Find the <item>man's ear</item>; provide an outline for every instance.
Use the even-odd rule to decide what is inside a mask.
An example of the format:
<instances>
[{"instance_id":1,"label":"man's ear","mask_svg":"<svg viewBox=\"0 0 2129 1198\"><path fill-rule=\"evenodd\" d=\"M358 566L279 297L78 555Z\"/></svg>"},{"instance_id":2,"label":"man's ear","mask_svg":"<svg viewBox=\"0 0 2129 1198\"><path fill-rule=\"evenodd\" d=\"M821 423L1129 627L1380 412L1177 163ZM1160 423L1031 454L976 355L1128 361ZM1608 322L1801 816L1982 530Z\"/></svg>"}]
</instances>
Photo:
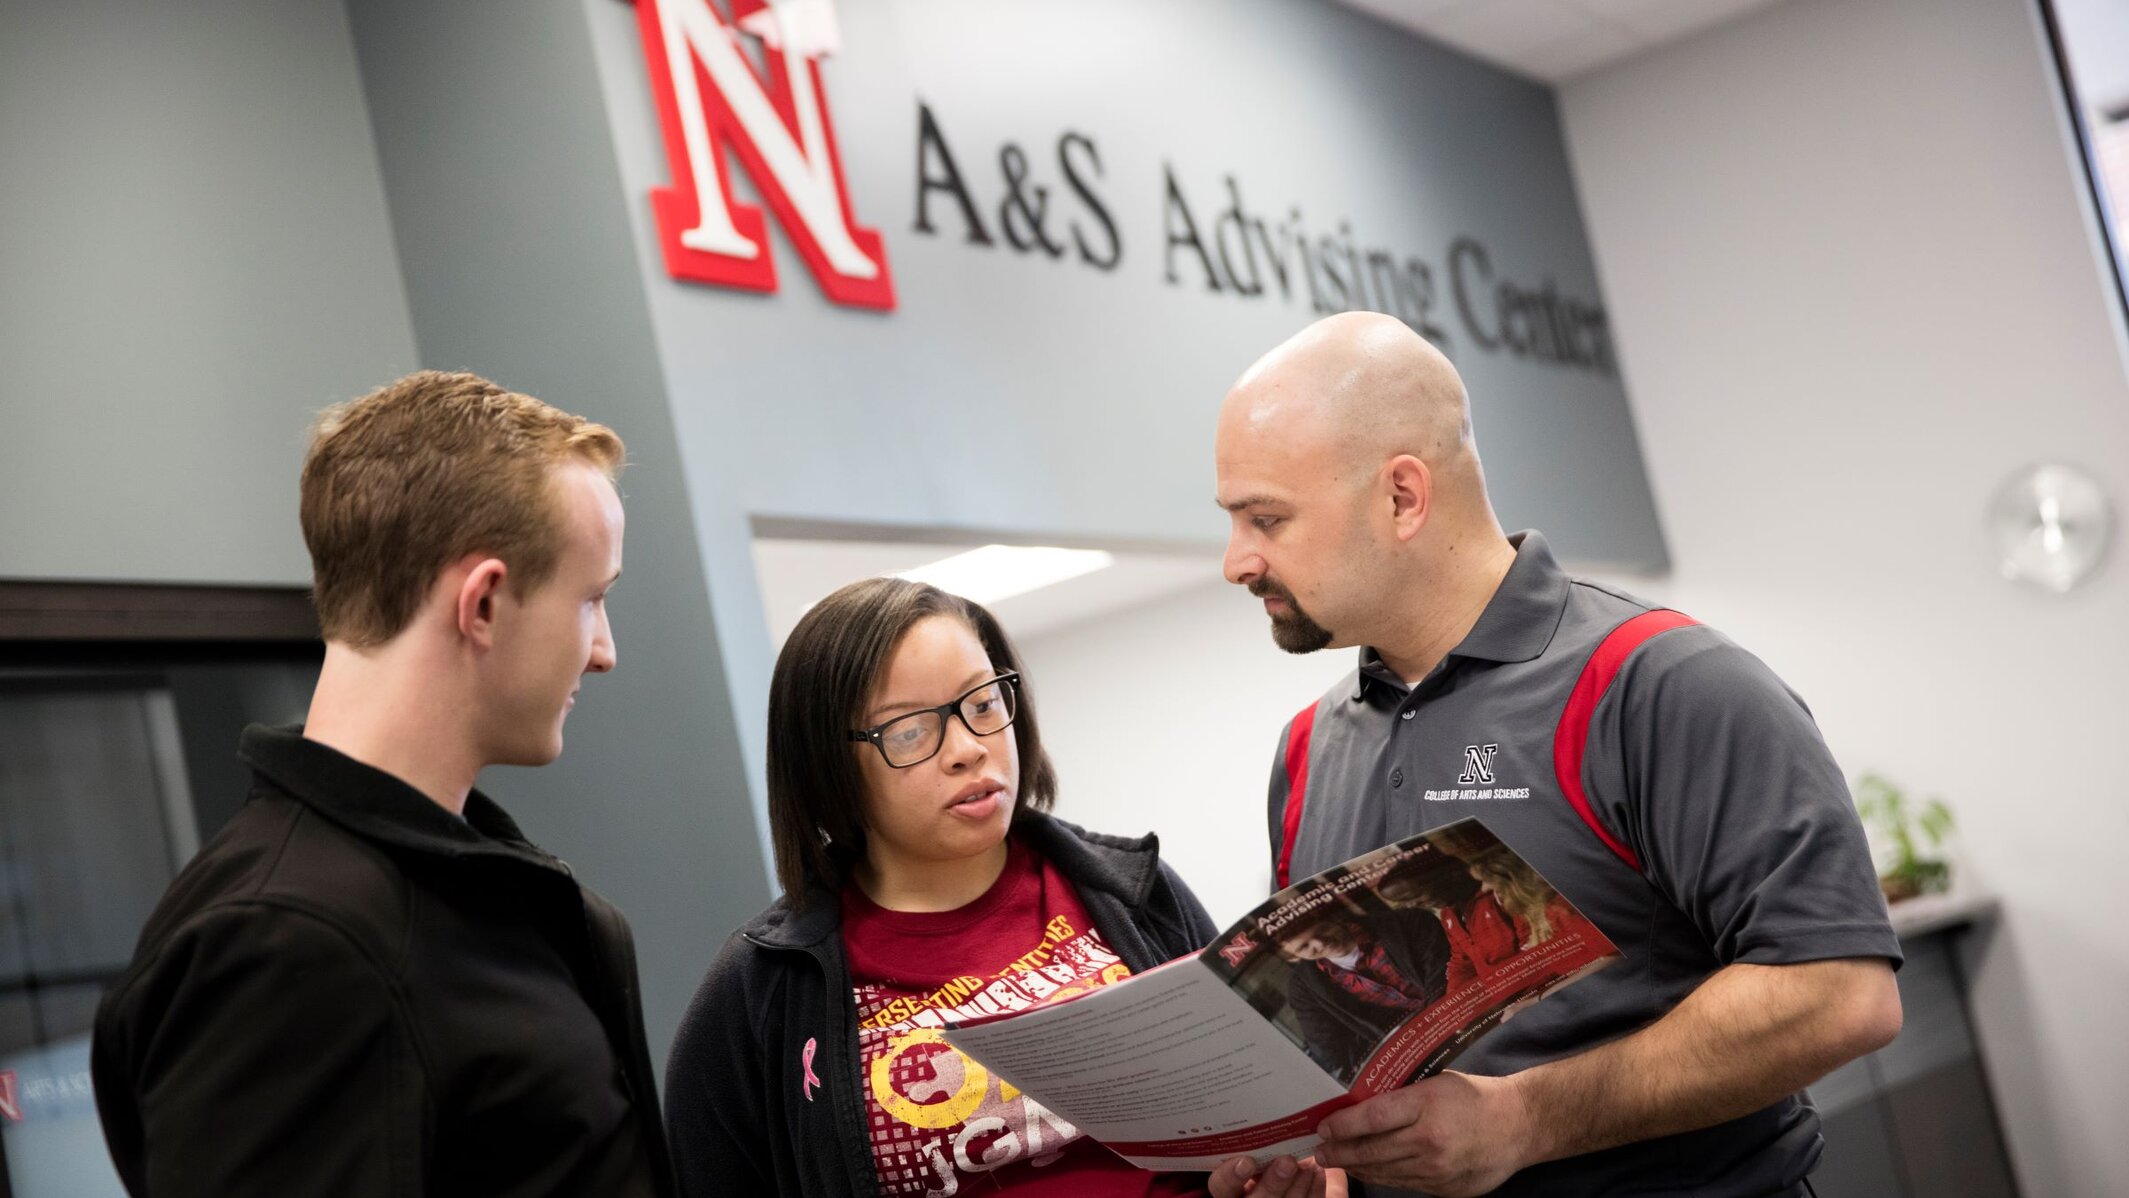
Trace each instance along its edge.
<instances>
[{"instance_id":1,"label":"man's ear","mask_svg":"<svg viewBox=\"0 0 2129 1198\"><path fill-rule=\"evenodd\" d=\"M507 580L507 565L499 558L485 558L474 563L459 585L456 598L456 625L461 636L481 649L490 648L493 643L497 612Z\"/></svg>"},{"instance_id":2,"label":"man's ear","mask_svg":"<svg viewBox=\"0 0 2129 1198\"><path fill-rule=\"evenodd\" d=\"M1431 472L1425 462L1415 455L1402 454L1390 459L1383 467L1382 481L1390 502L1393 532L1401 540L1409 540L1423 528L1431 513Z\"/></svg>"}]
</instances>

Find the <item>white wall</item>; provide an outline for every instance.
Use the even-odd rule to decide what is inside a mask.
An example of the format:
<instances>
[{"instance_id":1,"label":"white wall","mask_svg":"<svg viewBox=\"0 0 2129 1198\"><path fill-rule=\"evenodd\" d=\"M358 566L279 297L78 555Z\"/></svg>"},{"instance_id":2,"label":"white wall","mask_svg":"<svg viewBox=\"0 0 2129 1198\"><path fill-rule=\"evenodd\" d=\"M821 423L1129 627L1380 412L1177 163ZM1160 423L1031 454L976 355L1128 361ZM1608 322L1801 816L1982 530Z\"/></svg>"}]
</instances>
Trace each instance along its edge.
<instances>
[{"instance_id":1,"label":"white wall","mask_svg":"<svg viewBox=\"0 0 2129 1198\"><path fill-rule=\"evenodd\" d=\"M1980 1033L2025 1193L2051 1197L2129 1194L2128 1041L2119 1012L2129 985L2129 926L2123 920L2129 792L2118 749L2129 729L2129 561L2114 560L2087 589L2062 599L2017 590L1997 578L1981 517L1992 489L2018 465L2042 458L2082 462L2129 503L2129 398L2110 305L2032 18L2019 0L1803 0L1569 85L1561 95L1571 150L1675 569L1665 596L1753 647L1805 695L1850 774L1874 768L1957 807L1975 882L2001 894L2005 915L1968 953Z\"/></svg>"},{"instance_id":2,"label":"white wall","mask_svg":"<svg viewBox=\"0 0 2129 1198\"><path fill-rule=\"evenodd\" d=\"M1150 830L1159 834L1163 853L1222 924L1240 916L1271 891L1266 826L1266 787L1281 727L1355 664L1351 650L1292 657L1273 646L1260 603L1219 579L1217 555L1207 556L1206 584L1146 605L1020 641L1032 692L1039 701L1044 740L1061 774L1058 815L1100 831L1134 835Z\"/></svg>"}]
</instances>

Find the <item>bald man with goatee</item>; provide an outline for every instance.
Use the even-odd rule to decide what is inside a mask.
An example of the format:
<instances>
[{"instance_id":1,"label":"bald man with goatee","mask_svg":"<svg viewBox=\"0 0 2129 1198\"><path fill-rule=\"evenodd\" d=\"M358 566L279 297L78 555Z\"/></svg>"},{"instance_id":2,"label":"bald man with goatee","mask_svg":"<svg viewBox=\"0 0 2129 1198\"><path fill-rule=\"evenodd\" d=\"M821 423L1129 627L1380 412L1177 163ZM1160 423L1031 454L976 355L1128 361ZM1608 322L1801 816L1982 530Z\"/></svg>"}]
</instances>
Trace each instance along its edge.
<instances>
[{"instance_id":1,"label":"bald man with goatee","mask_svg":"<svg viewBox=\"0 0 2129 1198\"><path fill-rule=\"evenodd\" d=\"M1475 816L1531 863L1618 946L1624 958L1522 1011L1458 1057L1455 1069L1330 1115L1314 1163L1230 1161L1211 1176L1215 1196L1304 1194L1343 1168L1375 1194L1566 1196L1643 1193L1802 1198L1822 1148L1817 1116L1800 1091L1837 1066L1891 1042L1902 1020L1893 971L1901 957L1845 782L1801 701L1759 661L1704 624L1565 573L1538 532L1504 533L1491 507L1463 381L1445 356L1393 317L1354 312L1320 320L1249 367L1224 400L1216 433L1217 503L1232 516L1224 573L1263 601L1276 644L1292 653L1356 647L1357 669L1295 718L1279 737L1268 813L1272 856L1282 884L1403 837Z\"/></svg>"}]
</instances>

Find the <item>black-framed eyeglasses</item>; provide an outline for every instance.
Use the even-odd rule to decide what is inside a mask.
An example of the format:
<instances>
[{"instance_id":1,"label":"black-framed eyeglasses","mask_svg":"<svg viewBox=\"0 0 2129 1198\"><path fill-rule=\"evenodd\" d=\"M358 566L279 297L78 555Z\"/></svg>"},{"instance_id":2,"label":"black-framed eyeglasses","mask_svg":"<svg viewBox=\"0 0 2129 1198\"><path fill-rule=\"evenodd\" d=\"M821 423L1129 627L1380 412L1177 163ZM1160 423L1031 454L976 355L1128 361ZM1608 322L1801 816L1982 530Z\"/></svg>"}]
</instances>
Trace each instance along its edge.
<instances>
[{"instance_id":1,"label":"black-framed eyeglasses","mask_svg":"<svg viewBox=\"0 0 2129 1198\"><path fill-rule=\"evenodd\" d=\"M870 729L850 731L849 740L874 744L890 768L909 768L934 757L943 746L949 713L957 718L976 736L990 736L1010 726L1016 716L1018 672L1008 672L976 686L950 703L902 715Z\"/></svg>"}]
</instances>

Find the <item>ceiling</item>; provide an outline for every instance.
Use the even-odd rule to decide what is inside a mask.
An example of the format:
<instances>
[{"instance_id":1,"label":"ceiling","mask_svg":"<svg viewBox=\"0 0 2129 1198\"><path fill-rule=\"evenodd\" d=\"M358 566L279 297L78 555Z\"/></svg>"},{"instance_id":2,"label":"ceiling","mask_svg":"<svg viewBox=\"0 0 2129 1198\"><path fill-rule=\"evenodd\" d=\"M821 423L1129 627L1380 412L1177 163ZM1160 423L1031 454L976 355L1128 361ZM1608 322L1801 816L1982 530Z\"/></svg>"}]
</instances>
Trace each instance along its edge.
<instances>
[{"instance_id":1,"label":"ceiling","mask_svg":"<svg viewBox=\"0 0 2129 1198\"><path fill-rule=\"evenodd\" d=\"M1219 552L1157 554L1115 550L1111 567L988 605L1015 639L1024 640L1052 630L1144 604L1189 588L1221 583ZM752 546L772 643L780 646L805 609L839 587L854 580L912 569L965 551L970 545L908 542L824 540L761 537Z\"/></svg>"},{"instance_id":2,"label":"ceiling","mask_svg":"<svg viewBox=\"0 0 2129 1198\"><path fill-rule=\"evenodd\" d=\"M1505 68L1545 82L1561 83L1658 46L1680 40L1781 0L1339 0L1345 4Z\"/></svg>"}]
</instances>

